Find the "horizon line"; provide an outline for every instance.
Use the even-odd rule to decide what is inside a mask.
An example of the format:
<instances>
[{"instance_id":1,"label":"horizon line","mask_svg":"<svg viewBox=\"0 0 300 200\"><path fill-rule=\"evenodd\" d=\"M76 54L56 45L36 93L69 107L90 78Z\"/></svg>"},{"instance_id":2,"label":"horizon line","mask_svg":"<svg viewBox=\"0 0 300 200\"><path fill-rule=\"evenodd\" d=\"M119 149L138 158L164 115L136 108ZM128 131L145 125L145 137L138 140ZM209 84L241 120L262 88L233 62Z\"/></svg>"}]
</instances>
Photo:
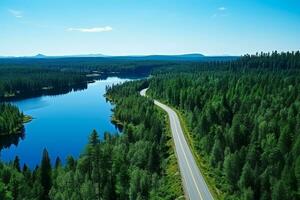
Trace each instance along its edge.
<instances>
[{"instance_id":1,"label":"horizon line","mask_svg":"<svg viewBox=\"0 0 300 200\"><path fill-rule=\"evenodd\" d=\"M78 57L82 56L89 57L89 56L94 57L137 57L156 56L173 56L192 55L197 55L207 57L212 57L217 56L215 57L228 56L241 56L246 54L235 55L227 54L206 54L195 52L186 52L188 53L170 54L172 53L158 54L128 54L124 55L110 54L92 53L72 54L50 55L44 54L43 53L39 53L31 55L0 55L0 58L24 58L37 57L39 56L47 58L48 57Z\"/></svg>"}]
</instances>

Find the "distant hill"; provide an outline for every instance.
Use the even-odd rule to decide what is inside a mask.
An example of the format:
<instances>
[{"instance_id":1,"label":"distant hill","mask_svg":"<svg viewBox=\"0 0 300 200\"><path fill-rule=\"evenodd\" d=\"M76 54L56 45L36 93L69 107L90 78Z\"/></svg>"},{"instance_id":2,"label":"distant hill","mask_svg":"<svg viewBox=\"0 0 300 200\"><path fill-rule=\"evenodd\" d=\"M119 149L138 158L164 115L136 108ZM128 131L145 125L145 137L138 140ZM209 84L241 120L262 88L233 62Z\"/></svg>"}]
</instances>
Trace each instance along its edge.
<instances>
[{"instance_id":1,"label":"distant hill","mask_svg":"<svg viewBox=\"0 0 300 200\"><path fill-rule=\"evenodd\" d=\"M92 57L90 58L95 57L109 57L111 56L107 56L102 54L87 54L71 55L55 56L49 56L42 54L38 54L34 56L0 56L0 58L19 58L17 59L24 58L50 58L48 59L55 58L87 58Z\"/></svg>"},{"instance_id":2,"label":"distant hill","mask_svg":"<svg viewBox=\"0 0 300 200\"><path fill-rule=\"evenodd\" d=\"M188 57L190 58L195 57L203 57L206 55L200 54L195 53L193 54L187 54L177 55L180 57Z\"/></svg>"},{"instance_id":3,"label":"distant hill","mask_svg":"<svg viewBox=\"0 0 300 200\"><path fill-rule=\"evenodd\" d=\"M42 54L38 54L32 57L37 58L45 58L48 57Z\"/></svg>"},{"instance_id":4,"label":"distant hill","mask_svg":"<svg viewBox=\"0 0 300 200\"><path fill-rule=\"evenodd\" d=\"M53 57L77 57L81 58L90 57L110 57L102 54L79 54L77 55L72 55L58 56L50 56Z\"/></svg>"},{"instance_id":5,"label":"distant hill","mask_svg":"<svg viewBox=\"0 0 300 200\"><path fill-rule=\"evenodd\" d=\"M181 55L155 55L137 56L117 56L111 57L117 59L134 60L154 60L158 61L163 60L174 61L178 61L183 60L181 61L195 60L199 60L205 56L201 54L185 54Z\"/></svg>"},{"instance_id":6,"label":"distant hill","mask_svg":"<svg viewBox=\"0 0 300 200\"><path fill-rule=\"evenodd\" d=\"M85 54L71 55L55 56L47 56L42 54L38 54L35 56L29 58L83 58L88 57L86 58L92 57L90 58L95 57L108 57L108 56L101 54Z\"/></svg>"}]
</instances>

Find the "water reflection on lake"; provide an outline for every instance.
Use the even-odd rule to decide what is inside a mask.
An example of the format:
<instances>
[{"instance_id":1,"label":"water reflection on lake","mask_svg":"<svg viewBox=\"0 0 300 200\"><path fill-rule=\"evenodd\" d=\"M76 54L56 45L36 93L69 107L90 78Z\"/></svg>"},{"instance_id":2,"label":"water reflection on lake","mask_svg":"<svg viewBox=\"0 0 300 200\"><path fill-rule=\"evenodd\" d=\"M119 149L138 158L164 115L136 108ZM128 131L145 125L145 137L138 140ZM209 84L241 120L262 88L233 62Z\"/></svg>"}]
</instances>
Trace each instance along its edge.
<instances>
[{"instance_id":1,"label":"water reflection on lake","mask_svg":"<svg viewBox=\"0 0 300 200\"><path fill-rule=\"evenodd\" d=\"M89 84L87 89L54 96L45 96L27 99L14 102L24 113L30 115L35 119L32 122L25 124L25 135L16 136L12 137L10 142L7 137L5 140L0 138L1 159L5 161L12 161L17 155L21 158L21 163L26 163L32 168L40 162L42 151L46 147L53 162L58 155L64 161L69 154L77 158L83 150L88 140L89 135L93 129L96 129L102 139L105 130L116 135L119 131L111 122L112 109L113 107L104 97L106 86L123 82L129 79L111 78L104 80L100 80ZM12 145L8 144L12 141Z\"/></svg>"}]
</instances>

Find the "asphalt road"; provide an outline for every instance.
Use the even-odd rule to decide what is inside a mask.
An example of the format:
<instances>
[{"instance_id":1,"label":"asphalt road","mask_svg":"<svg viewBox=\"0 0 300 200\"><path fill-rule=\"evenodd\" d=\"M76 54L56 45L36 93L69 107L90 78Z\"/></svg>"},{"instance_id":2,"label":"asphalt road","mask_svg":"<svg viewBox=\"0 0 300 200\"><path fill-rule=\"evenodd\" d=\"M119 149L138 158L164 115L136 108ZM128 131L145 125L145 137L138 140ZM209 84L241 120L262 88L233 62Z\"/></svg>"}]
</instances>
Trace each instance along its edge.
<instances>
[{"instance_id":1,"label":"asphalt road","mask_svg":"<svg viewBox=\"0 0 300 200\"><path fill-rule=\"evenodd\" d=\"M161 103L155 99L154 101L155 105L159 106L161 108L166 111L169 117L172 134L174 140L177 157L182 178L185 192L188 199L193 200L213 200L213 198L204 179L197 166L195 160L186 140L181 127L179 119L175 111L166 105ZM139 93L143 96L147 95L146 94L146 88Z\"/></svg>"}]
</instances>

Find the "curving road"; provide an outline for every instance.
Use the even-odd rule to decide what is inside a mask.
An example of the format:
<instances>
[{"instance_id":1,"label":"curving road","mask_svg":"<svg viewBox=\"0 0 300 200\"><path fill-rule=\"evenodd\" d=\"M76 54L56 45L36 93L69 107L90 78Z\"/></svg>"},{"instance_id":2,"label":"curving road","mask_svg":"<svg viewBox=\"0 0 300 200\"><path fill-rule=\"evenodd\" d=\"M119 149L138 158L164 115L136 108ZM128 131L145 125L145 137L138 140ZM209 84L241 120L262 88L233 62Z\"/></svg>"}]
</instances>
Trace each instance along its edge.
<instances>
[{"instance_id":1,"label":"curving road","mask_svg":"<svg viewBox=\"0 0 300 200\"><path fill-rule=\"evenodd\" d=\"M161 103L155 99L154 101L155 105L159 106L161 108L166 111L169 117L172 134L174 140L177 157L182 178L185 192L188 199L193 200L214 200L206 184L204 179L197 166L194 158L189 147L182 130L179 119L175 111L166 105ZM142 96L146 96L147 89L143 89L140 93Z\"/></svg>"}]
</instances>

